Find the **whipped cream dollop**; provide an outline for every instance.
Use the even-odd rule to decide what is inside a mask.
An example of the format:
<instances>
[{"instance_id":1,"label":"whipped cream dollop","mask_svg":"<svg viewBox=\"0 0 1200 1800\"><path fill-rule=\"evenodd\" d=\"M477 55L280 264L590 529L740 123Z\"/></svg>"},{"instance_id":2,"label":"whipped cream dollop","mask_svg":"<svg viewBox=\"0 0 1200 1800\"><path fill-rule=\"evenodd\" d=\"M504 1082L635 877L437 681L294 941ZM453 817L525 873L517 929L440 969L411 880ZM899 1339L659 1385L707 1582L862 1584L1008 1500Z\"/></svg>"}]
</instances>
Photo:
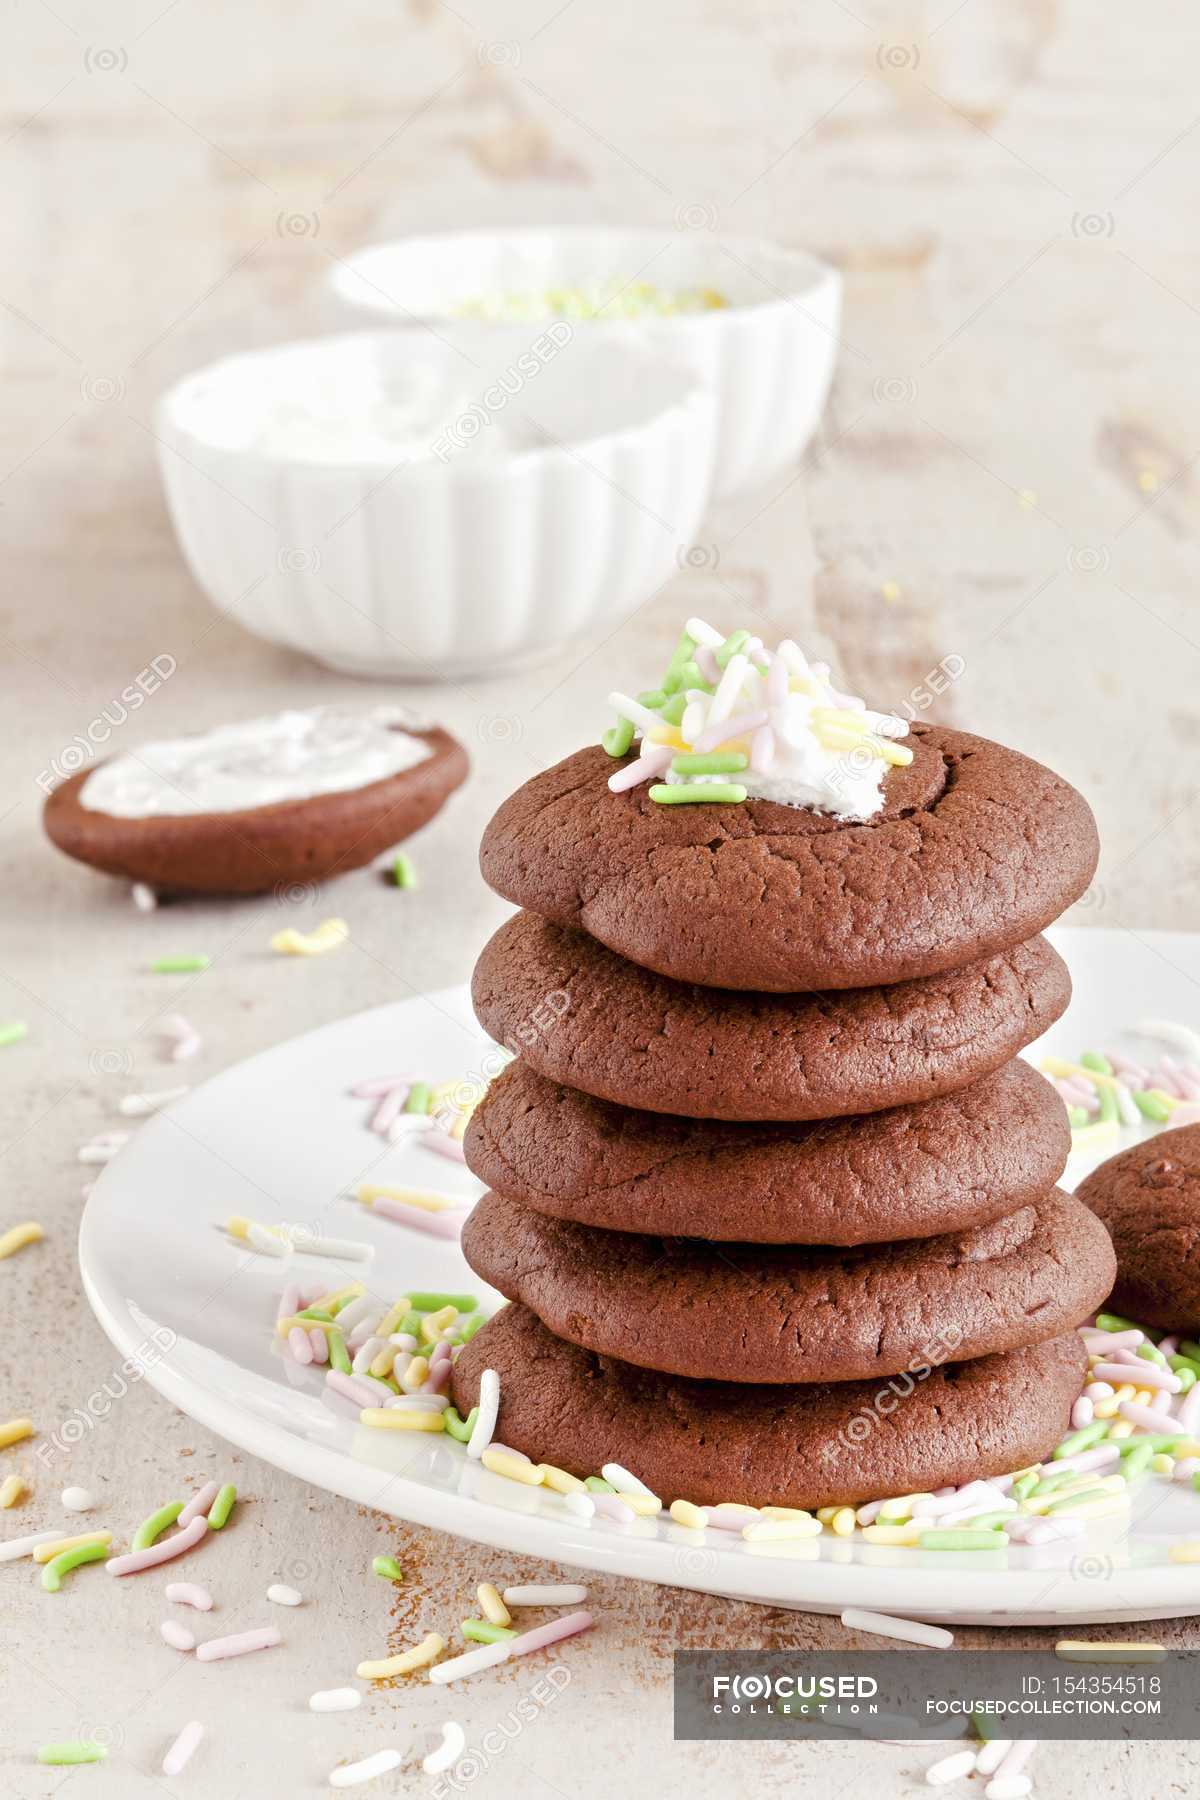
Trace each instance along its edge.
<instances>
[{"instance_id":1,"label":"whipped cream dollop","mask_svg":"<svg viewBox=\"0 0 1200 1800\"><path fill-rule=\"evenodd\" d=\"M153 742L104 762L89 776L79 792L82 807L124 819L234 812L353 790L412 768L432 754L428 744L411 734L415 722L400 709L381 706L367 709L327 706L309 710L290 710L182 738Z\"/></svg>"},{"instance_id":2,"label":"whipped cream dollop","mask_svg":"<svg viewBox=\"0 0 1200 1800\"><path fill-rule=\"evenodd\" d=\"M624 724L606 736L605 745L614 756L625 754L638 735L638 760L614 773L608 784L615 792L651 780L650 798L665 804L710 800L734 805L752 796L796 807L820 810L849 821L866 822L883 810L884 782L890 768L911 763L913 752L895 741L907 735L908 725L898 717L869 709L861 698L838 691L827 664L810 662L796 643L785 639L773 652L746 629L723 636L702 620L690 618L660 688L633 700L619 693L608 698Z\"/></svg>"}]
</instances>

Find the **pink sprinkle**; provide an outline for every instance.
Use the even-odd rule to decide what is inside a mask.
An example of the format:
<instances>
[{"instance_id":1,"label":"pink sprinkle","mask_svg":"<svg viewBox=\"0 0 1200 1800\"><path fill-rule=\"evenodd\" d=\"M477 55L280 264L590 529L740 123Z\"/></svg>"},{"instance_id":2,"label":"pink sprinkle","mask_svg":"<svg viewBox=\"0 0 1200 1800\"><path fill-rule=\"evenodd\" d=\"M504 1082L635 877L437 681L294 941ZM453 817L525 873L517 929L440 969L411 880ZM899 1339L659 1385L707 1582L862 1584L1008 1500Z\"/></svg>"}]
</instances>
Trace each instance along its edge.
<instances>
[{"instance_id":1,"label":"pink sprinkle","mask_svg":"<svg viewBox=\"0 0 1200 1800\"><path fill-rule=\"evenodd\" d=\"M715 687L719 684L722 675L722 671L716 660L714 652L710 645L697 646L694 659L705 680Z\"/></svg>"},{"instance_id":2,"label":"pink sprinkle","mask_svg":"<svg viewBox=\"0 0 1200 1800\"><path fill-rule=\"evenodd\" d=\"M597 1513L623 1523L633 1520L635 1516L633 1509L628 1506L615 1494L596 1493L591 1496Z\"/></svg>"},{"instance_id":3,"label":"pink sprinkle","mask_svg":"<svg viewBox=\"0 0 1200 1800\"><path fill-rule=\"evenodd\" d=\"M669 746L646 746L635 761L614 772L609 778L607 785L612 792L625 791L666 772L676 752Z\"/></svg>"},{"instance_id":4,"label":"pink sprinkle","mask_svg":"<svg viewBox=\"0 0 1200 1800\"><path fill-rule=\"evenodd\" d=\"M1127 1085L1143 1088L1149 1083L1149 1073L1146 1068L1117 1052L1107 1051L1106 1056L1115 1073L1126 1081Z\"/></svg>"},{"instance_id":5,"label":"pink sprinkle","mask_svg":"<svg viewBox=\"0 0 1200 1800\"><path fill-rule=\"evenodd\" d=\"M351 1096L358 1098L375 1098L385 1095L395 1088L405 1085L410 1085L417 1077L411 1074L404 1074L371 1078L357 1084L350 1089Z\"/></svg>"},{"instance_id":6,"label":"pink sprinkle","mask_svg":"<svg viewBox=\"0 0 1200 1800\"><path fill-rule=\"evenodd\" d=\"M292 1316L301 1309L300 1289L294 1284L288 1284L283 1289L276 1314L277 1320Z\"/></svg>"},{"instance_id":7,"label":"pink sprinkle","mask_svg":"<svg viewBox=\"0 0 1200 1800\"><path fill-rule=\"evenodd\" d=\"M997 1497L997 1489L986 1481L972 1481L955 1492L914 1503L912 1513L913 1518L938 1518L947 1513L961 1511L969 1506L975 1511L980 1511L993 1504Z\"/></svg>"},{"instance_id":8,"label":"pink sprinkle","mask_svg":"<svg viewBox=\"0 0 1200 1800\"><path fill-rule=\"evenodd\" d=\"M775 735L770 725L764 725L755 732L752 742L750 765L753 770L760 773L769 770L773 764L775 756Z\"/></svg>"},{"instance_id":9,"label":"pink sprinkle","mask_svg":"<svg viewBox=\"0 0 1200 1800\"><path fill-rule=\"evenodd\" d=\"M196 1640L194 1634L175 1620L167 1619L160 1624L160 1634L167 1645L183 1652L190 1652L195 1648Z\"/></svg>"},{"instance_id":10,"label":"pink sprinkle","mask_svg":"<svg viewBox=\"0 0 1200 1800\"><path fill-rule=\"evenodd\" d=\"M1193 1475L1200 1470L1200 1458L1189 1457L1180 1460L1176 1463L1172 1472L1172 1479L1183 1482L1190 1481Z\"/></svg>"},{"instance_id":11,"label":"pink sprinkle","mask_svg":"<svg viewBox=\"0 0 1200 1800\"><path fill-rule=\"evenodd\" d=\"M547 1624L528 1631L511 1640L508 1645L509 1657L524 1655L547 1647L557 1642L590 1629L594 1623L592 1614L587 1611L579 1611L556 1619Z\"/></svg>"},{"instance_id":12,"label":"pink sprinkle","mask_svg":"<svg viewBox=\"0 0 1200 1800\"><path fill-rule=\"evenodd\" d=\"M1071 1414L1071 1424L1074 1429L1080 1429L1089 1425L1093 1422L1094 1414L1093 1402L1082 1395L1074 1404Z\"/></svg>"},{"instance_id":13,"label":"pink sprinkle","mask_svg":"<svg viewBox=\"0 0 1200 1800\"><path fill-rule=\"evenodd\" d=\"M1172 1393L1166 1389L1161 1389L1150 1403L1151 1410L1160 1413L1168 1413L1172 1410L1173 1398Z\"/></svg>"},{"instance_id":14,"label":"pink sprinkle","mask_svg":"<svg viewBox=\"0 0 1200 1800\"><path fill-rule=\"evenodd\" d=\"M1147 1359L1138 1356L1134 1350L1122 1348L1113 1352L1110 1361L1137 1368L1144 1366Z\"/></svg>"},{"instance_id":15,"label":"pink sprinkle","mask_svg":"<svg viewBox=\"0 0 1200 1800\"><path fill-rule=\"evenodd\" d=\"M198 1545L210 1531L206 1518L198 1517L182 1530L144 1549L108 1560L105 1566L109 1573L118 1576L132 1574L160 1564L185 1553Z\"/></svg>"},{"instance_id":16,"label":"pink sprinkle","mask_svg":"<svg viewBox=\"0 0 1200 1800\"><path fill-rule=\"evenodd\" d=\"M1179 1104L1172 1110L1166 1123L1170 1129L1193 1124L1200 1122L1200 1103L1190 1101Z\"/></svg>"},{"instance_id":17,"label":"pink sprinkle","mask_svg":"<svg viewBox=\"0 0 1200 1800\"><path fill-rule=\"evenodd\" d=\"M1189 1389L1180 1402L1177 1415L1181 1427L1190 1434L1200 1426L1200 1380Z\"/></svg>"},{"instance_id":18,"label":"pink sprinkle","mask_svg":"<svg viewBox=\"0 0 1200 1800\"><path fill-rule=\"evenodd\" d=\"M314 1326L308 1332L313 1361L319 1364L325 1364L328 1359L328 1343L324 1332Z\"/></svg>"},{"instance_id":19,"label":"pink sprinkle","mask_svg":"<svg viewBox=\"0 0 1200 1800\"><path fill-rule=\"evenodd\" d=\"M452 1360L448 1354L446 1360L430 1367L429 1374L419 1390L422 1394L438 1395L444 1392L448 1384L452 1366Z\"/></svg>"},{"instance_id":20,"label":"pink sprinkle","mask_svg":"<svg viewBox=\"0 0 1200 1800\"><path fill-rule=\"evenodd\" d=\"M1079 1473L1088 1472L1119 1461L1119 1450L1116 1443L1103 1443L1091 1449L1060 1459L1055 1459L1051 1466L1055 1472L1069 1470Z\"/></svg>"},{"instance_id":21,"label":"pink sprinkle","mask_svg":"<svg viewBox=\"0 0 1200 1800\"><path fill-rule=\"evenodd\" d=\"M1179 1391L1181 1385L1177 1377L1171 1371L1163 1369L1149 1362L1144 1362L1138 1373L1137 1387L1165 1388L1174 1393ZM1130 1380L1129 1363L1115 1362L1097 1364L1092 1372L1095 1378L1111 1380L1119 1384Z\"/></svg>"},{"instance_id":22,"label":"pink sprinkle","mask_svg":"<svg viewBox=\"0 0 1200 1800\"><path fill-rule=\"evenodd\" d=\"M703 753L717 748L726 741L746 735L769 723L766 711L759 710L732 717L707 726L693 739L693 752Z\"/></svg>"},{"instance_id":23,"label":"pink sprinkle","mask_svg":"<svg viewBox=\"0 0 1200 1800\"><path fill-rule=\"evenodd\" d=\"M1160 1339L1158 1346L1160 1354L1168 1358L1177 1352L1180 1339L1178 1335L1171 1335Z\"/></svg>"},{"instance_id":24,"label":"pink sprinkle","mask_svg":"<svg viewBox=\"0 0 1200 1800\"><path fill-rule=\"evenodd\" d=\"M355 1377L334 1369L328 1369L325 1378L326 1386L360 1408L371 1407L379 1404L379 1390L388 1397L392 1398L392 1390L380 1382L366 1387L363 1377Z\"/></svg>"},{"instance_id":25,"label":"pink sprinkle","mask_svg":"<svg viewBox=\"0 0 1200 1800\"><path fill-rule=\"evenodd\" d=\"M165 1595L169 1602L188 1605L202 1611L212 1610L213 1604L212 1597L206 1589L196 1583L168 1583L165 1589Z\"/></svg>"},{"instance_id":26,"label":"pink sprinkle","mask_svg":"<svg viewBox=\"0 0 1200 1800\"><path fill-rule=\"evenodd\" d=\"M278 1645L281 1641L280 1631L273 1627L252 1629L244 1633L208 1641L200 1645L196 1652L197 1660L208 1662L241 1655Z\"/></svg>"},{"instance_id":27,"label":"pink sprinkle","mask_svg":"<svg viewBox=\"0 0 1200 1800\"><path fill-rule=\"evenodd\" d=\"M467 1216L466 1212L451 1212L429 1213L382 1196L375 1199L371 1210L420 1232L443 1238L457 1239Z\"/></svg>"},{"instance_id":28,"label":"pink sprinkle","mask_svg":"<svg viewBox=\"0 0 1200 1800\"><path fill-rule=\"evenodd\" d=\"M1119 1402L1118 1411L1121 1416L1148 1431L1157 1432L1161 1430L1163 1421L1161 1412L1151 1406L1128 1400Z\"/></svg>"},{"instance_id":29,"label":"pink sprinkle","mask_svg":"<svg viewBox=\"0 0 1200 1800\"><path fill-rule=\"evenodd\" d=\"M300 1326L293 1326L288 1333L288 1343L289 1349L295 1361L306 1366L311 1364L313 1360L312 1348L307 1332Z\"/></svg>"},{"instance_id":30,"label":"pink sprinkle","mask_svg":"<svg viewBox=\"0 0 1200 1800\"><path fill-rule=\"evenodd\" d=\"M387 1135L393 1122L401 1112L410 1089L407 1084L399 1084L391 1089L383 1096L370 1121L370 1129L381 1135Z\"/></svg>"},{"instance_id":31,"label":"pink sprinkle","mask_svg":"<svg viewBox=\"0 0 1200 1800\"><path fill-rule=\"evenodd\" d=\"M451 1160L465 1164L465 1153L462 1143L456 1139L437 1131L431 1131L421 1136L418 1140L421 1146ZM433 1218L438 1215L428 1215Z\"/></svg>"},{"instance_id":32,"label":"pink sprinkle","mask_svg":"<svg viewBox=\"0 0 1200 1800\"><path fill-rule=\"evenodd\" d=\"M219 1491L219 1484L215 1481L210 1481L189 1500L177 1519L177 1529L183 1529L198 1516L207 1514Z\"/></svg>"},{"instance_id":33,"label":"pink sprinkle","mask_svg":"<svg viewBox=\"0 0 1200 1800\"><path fill-rule=\"evenodd\" d=\"M1085 1330L1083 1334L1089 1350L1093 1349L1102 1354L1107 1350L1129 1349L1134 1348L1145 1341L1145 1333L1136 1328L1111 1334L1095 1330Z\"/></svg>"},{"instance_id":34,"label":"pink sprinkle","mask_svg":"<svg viewBox=\"0 0 1200 1800\"><path fill-rule=\"evenodd\" d=\"M874 1522L882 1508L886 1504L886 1500L877 1500L866 1504L856 1510L856 1521L861 1527ZM715 1524L719 1522L716 1517L710 1514L710 1523ZM749 1521L739 1521L736 1527L740 1532L744 1523Z\"/></svg>"},{"instance_id":35,"label":"pink sprinkle","mask_svg":"<svg viewBox=\"0 0 1200 1800\"><path fill-rule=\"evenodd\" d=\"M160 1028L165 1041L165 1053L170 1061L188 1060L202 1048L202 1038L188 1020L182 1014L168 1014L161 1020Z\"/></svg>"}]
</instances>

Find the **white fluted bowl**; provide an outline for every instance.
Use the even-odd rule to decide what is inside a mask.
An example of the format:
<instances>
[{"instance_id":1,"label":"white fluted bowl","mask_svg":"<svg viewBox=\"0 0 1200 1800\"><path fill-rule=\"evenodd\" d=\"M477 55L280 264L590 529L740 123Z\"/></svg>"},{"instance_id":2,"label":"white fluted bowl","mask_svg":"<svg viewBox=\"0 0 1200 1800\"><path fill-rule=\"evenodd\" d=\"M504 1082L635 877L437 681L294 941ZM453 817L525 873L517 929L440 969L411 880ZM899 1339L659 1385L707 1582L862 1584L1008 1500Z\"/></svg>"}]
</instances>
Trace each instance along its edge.
<instances>
[{"instance_id":1,"label":"white fluted bowl","mask_svg":"<svg viewBox=\"0 0 1200 1800\"><path fill-rule=\"evenodd\" d=\"M619 621L675 572L694 537L710 490L715 407L697 376L626 344L561 331L531 352L531 333L499 333L471 359L428 332L367 331L294 343L225 359L184 379L161 399L157 419L161 468L173 523L192 574L215 605L250 631L349 673L373 677L450 678L535 659L599 623ZM399 440L378 429L381 403L422 390L438 395L434 415ZM446 392L454 396L449 417L437 410Z\"/></svg>"},{"instance_id":2,"label":"white fluted bowl","mask_svg":"<svg viewBox=\"0 0 1200 1800\"><path fill-rule=\"evenodd\" d=\"M760 484L795 463L810 439L825 403L835 359L840 321L841 277L832 267L806 253L763 240L696 230L675 235L653 229L557 228L432 234L366 247L338 263L329 280L338 307L365 311L402 326L425 324L458 334L498 329L490 321L463 320L462 309L483 300L642 281L662 290L716 289L729 303L716 310L631 320L605 316L580 321L578 329L599 337L624 337L692 368L715 390L719 406L713 493L720 499Z\"/></svg>"}]
</instances>

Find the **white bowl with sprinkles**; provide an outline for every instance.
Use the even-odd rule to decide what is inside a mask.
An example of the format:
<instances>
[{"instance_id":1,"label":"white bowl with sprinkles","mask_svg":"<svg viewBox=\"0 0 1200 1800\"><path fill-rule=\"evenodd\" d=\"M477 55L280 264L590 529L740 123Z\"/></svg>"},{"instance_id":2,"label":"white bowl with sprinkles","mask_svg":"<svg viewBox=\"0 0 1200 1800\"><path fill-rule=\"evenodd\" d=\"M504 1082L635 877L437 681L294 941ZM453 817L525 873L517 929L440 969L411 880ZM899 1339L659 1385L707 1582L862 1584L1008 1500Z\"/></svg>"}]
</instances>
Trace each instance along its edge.
<instances>
[{"instance_id":1,"label":"white bowl with sprinkles","mask_svg":"<svg viewBox=\"0 0 1200 1800\"><path fill-rule=\"evenodd\" d=\"M719 421L713 491L719 499L758 485L796 461L813 433L826 398L838 344L842 282L836 270L806 252L755 238L628 228L557 228L436 234L369 246L338 263L330 279L338 303L406 327L425 323L442 334L510 328L529 337L555 320L566 320L589 337L625 334L696 369L717 393Z\"/></svg>"},{"instance_id":2,"label":"white bowl with sprinkles","mask_svg":"<svg viewBox=\"0 0 1200 1800\"><path fill-rule=\"evenodd\" d=\"M680 553L694 538L711 486L715 405L697 375L635 345L578 334L561 320L511 340L458 348L430 333L360 332L290 343L225 359L182 380L159 403L156 427L168 504L189 569L215 606L252 632L348 673L385 678L446 679L538 660L598 623L616 624L677 570Z\"/></svg>"}]
</instances>

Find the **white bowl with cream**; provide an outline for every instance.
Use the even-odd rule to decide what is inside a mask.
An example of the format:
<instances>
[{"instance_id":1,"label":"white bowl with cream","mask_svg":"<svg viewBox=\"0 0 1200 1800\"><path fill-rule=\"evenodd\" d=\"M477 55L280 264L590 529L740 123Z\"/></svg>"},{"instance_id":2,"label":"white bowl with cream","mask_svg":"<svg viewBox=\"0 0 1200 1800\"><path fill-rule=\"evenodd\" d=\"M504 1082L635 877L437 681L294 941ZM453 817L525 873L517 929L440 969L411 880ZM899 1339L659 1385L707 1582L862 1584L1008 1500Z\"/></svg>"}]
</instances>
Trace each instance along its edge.
<instances>
[{"instance_id":1,"label":"white bowl with cream","mask_svg":"<svg viewBox=\"0 0 1200 1800\"><path fill-rule=\"evenodd\" d=\"M216 606L250 631L355 675L417 679L452 678L539 658L598 623L615 625L673 573L695 535L711 486L715 403L695 374L629 345L551 326L534 334L502 332L470 351L426 333L357 332L278 346L225 359L180 381L160 402L156 423L162 473L173 522L192 574Z\"/></svg>"},{"instance_id":2,"label":"white bowl with cream","mask_svg":"<svg viewBox=\"0 0 1200 1800\"><path fill-rule=\"evenodd\" d=\"M532 334L549 323L560 309L597 315L571 321L590 337L631 340L694 369L714 389L719 405L714 491L718 499L761 484L795 463L814 431L827 395L838 342L842 280L833 268L807 253L755 238L724 236L703 230L677 234L652 229L556 228L434 234L369 246L338 262L329 279L338 305L404 326L433 326L440 334L487 333L502 325ZM675 297L681 309L663 317L652 308ZM704 296L721 298L723 306L704 305Z\"/></svg>"}]
</instances>

